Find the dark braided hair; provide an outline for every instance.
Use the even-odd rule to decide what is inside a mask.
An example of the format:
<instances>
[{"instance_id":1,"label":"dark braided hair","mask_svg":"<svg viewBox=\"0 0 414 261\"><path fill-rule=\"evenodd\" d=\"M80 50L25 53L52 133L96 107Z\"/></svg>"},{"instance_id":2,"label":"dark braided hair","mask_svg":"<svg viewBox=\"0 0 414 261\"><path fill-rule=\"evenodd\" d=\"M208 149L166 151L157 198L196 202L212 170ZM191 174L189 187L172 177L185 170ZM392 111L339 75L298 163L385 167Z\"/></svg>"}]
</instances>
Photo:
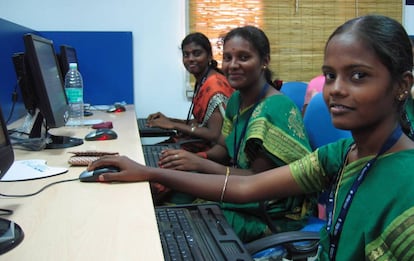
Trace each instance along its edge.
<instances>
[{"instance_id":1,"label":"dark braided hair","mask_svg":"<svg viewBox=\"0 0 414 261\"><path fill-rule=\"evenodd\" d=\"M383 65L387 68L390 73L392 82L402 83L404 75L407 71L412 71L413 67L413 58L412 47L410 39L402 25L397 21L388 17L380 15L367 15L349 20L341 26L336 29L328 39L327 44L335 36L350 31L356 33L363 42L376 53ZM414 141L414 132L406 112L406 99L402 101L398 101L398 111L400 115L400 124L405 134L406 134ZM407 98L411 96L407 95Z\"/></svg>"}]
</instances>

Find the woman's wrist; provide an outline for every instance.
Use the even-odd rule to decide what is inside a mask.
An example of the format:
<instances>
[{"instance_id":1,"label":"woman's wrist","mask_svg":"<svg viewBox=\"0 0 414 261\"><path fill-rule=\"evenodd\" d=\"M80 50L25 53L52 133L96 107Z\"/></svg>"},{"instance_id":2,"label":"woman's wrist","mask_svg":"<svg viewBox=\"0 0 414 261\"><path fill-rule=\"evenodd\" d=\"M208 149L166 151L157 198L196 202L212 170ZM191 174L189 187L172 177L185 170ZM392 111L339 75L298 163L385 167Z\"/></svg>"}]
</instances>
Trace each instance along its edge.
<instances>
[{"instance_id":1,"label":"woman's wrist","mask_svg":"<svg viewBox=\"0 0 414 261\"><path fill-rule=\"evenodd\" d=\"M207 152L203 151L201 152L197 152L196 154L200 157L205 158L203 159L208 159L208 157Z\"/></svg>"}]
</instances>

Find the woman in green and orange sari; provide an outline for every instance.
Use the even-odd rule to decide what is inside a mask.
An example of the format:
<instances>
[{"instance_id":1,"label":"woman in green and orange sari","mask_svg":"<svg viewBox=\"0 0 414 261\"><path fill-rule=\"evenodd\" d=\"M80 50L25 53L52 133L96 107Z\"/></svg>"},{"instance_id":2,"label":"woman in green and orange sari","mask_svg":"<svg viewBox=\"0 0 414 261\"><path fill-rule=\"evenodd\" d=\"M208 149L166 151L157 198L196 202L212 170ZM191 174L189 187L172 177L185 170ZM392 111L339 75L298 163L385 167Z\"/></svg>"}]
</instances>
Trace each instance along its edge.
<instances>
[{"instance_id":1,"label":"woman in green and orange sari","mask_svg":"<svg viewBox=\"0 0 414 261\"><path fill-rule=\"evenodd\" d=\"M183 63L187 71L193 75L196 81L195 83L193 99L188 112L187 119L178 119L170 118L159 112L149 115L147 120L148 126L174 130L178 133L162 143L174 143L188 140L199 139L197 142L189 143L185 143L181 148L194 152L205 151L215 144L220 134L224 113L228 99L234 90L229 84L226 78L217 67L217 63L213 58L211 45L209 39L203 34L197 32L187 35L183 40L181 46L183 58Z\"/></svg>"}]
</instances>

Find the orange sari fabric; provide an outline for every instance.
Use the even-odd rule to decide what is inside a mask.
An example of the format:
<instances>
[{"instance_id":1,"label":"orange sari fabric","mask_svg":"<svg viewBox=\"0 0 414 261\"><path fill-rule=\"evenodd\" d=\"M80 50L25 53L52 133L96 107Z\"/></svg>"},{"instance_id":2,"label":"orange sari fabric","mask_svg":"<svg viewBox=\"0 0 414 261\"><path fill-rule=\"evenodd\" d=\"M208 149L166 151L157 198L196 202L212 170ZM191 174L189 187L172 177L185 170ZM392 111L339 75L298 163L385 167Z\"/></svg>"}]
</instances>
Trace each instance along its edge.
<instances>
[{"instance_id":1,"label":"orange sari fabric","mask_svg":"<svg viewBox=\"0 0 414 261\"><path fill-rule=\"evenodd\" d=\"M234 90L230 85L224 75L218 73L210 75L204 83L197 92L193 102L194 103L193 114L195 120L200 124L207 121L204 117L209 116L219 104L214 103L211 101L213 97L223 97L223 100L221 102L226 104L229 97L230 97Z\"/></svg>"}]
</instances>

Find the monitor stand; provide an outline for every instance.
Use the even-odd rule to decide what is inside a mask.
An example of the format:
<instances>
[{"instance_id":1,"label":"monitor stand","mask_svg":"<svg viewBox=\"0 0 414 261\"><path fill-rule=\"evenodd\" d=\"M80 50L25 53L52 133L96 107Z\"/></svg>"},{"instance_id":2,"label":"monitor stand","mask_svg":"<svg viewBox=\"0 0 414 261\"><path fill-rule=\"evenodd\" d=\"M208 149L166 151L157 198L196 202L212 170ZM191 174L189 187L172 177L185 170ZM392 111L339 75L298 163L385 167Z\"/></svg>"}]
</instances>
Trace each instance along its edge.
<instances>
[{"instance_id":1,"label":"monitor stand","mask_svg":"<svg viewBox=\"0 0 414 261\"><path fill-rule=\"evenodd\" d=\"M83 143L83 139L73 137L63 136L59 136L53 135L48 132L47 124L45 122L44 118L40 112L37 109L34 114L29 114L27 115L23 124L21 132L24 133L28 133L28 140L35 138L42 139L40 138L45 138L45 143L47 143L42 145L46 149L59 149L72 147L84 144Z\"/></svg>"},{"instance_id":2,"label":"monitor stand","mask_svg":"<svg viewBox=\"0 0 414 261\"><path fill-rule=\"evenodd\" d=\"M23 239L24 235L23 231L20 226L12 221L2 218L0 218L0 254L2 254L12 249L18 245Z\"/></svg>"},{"instance_id":3,"label":"monitor stand","mask_svg":"<svg viewBox=\"0 0 414 261\"><path fill-rule=\"evenodd\" d=\"M76 146L84 144L83 143L83 139L65 136L58 136L47 133L47 143L45 149L56 149L67 148Z\"/></svg>"}]
</instances>

